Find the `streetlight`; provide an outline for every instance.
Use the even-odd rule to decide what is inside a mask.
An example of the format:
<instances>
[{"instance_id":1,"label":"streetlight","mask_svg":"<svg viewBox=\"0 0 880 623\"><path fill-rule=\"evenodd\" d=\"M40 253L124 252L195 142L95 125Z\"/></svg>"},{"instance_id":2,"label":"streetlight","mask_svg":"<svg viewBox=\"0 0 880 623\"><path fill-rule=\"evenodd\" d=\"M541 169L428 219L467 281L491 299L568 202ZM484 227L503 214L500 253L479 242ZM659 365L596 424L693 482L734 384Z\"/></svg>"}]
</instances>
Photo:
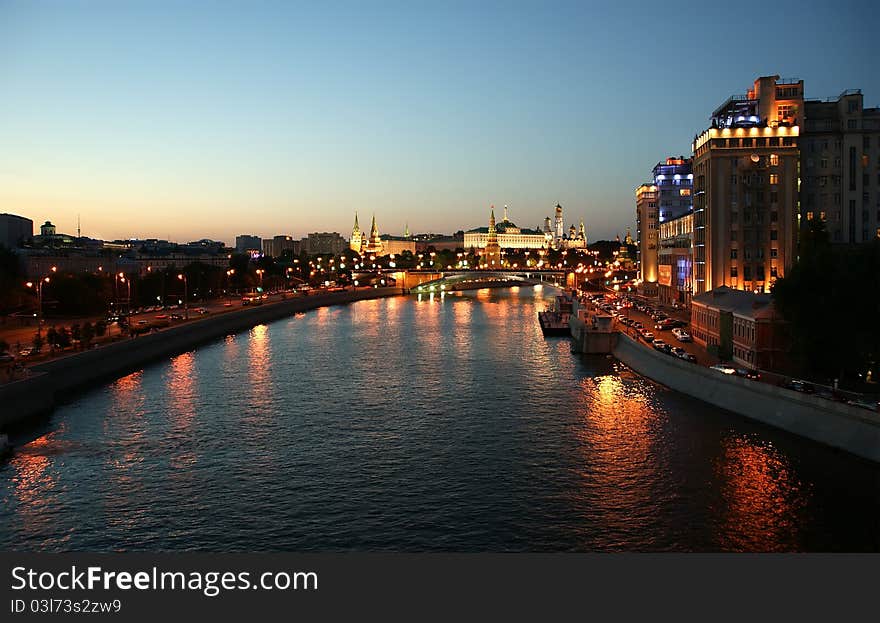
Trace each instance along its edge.
<instances>
[{"instance_id":1,"label":"streetlight","mask_svg":"<svg viewBox=\"0 0 880 623\"><path fill-rule=\"evenodd\" d=\"M263 277L264 269L258 269L254 272L259 276L260 289L262 290L263 282Z\"/></svg>"},{"instance_id":2,"label":"streetlight","mask_svg":"<svg viewBox=\"0 0 880 623\"><path fill-rule=\"evenodd\" d=\"M230 303L231 301L231 277L235 272L235 268L231 268L226 271L227 281L227 298Z\"/></svg>"},{"instance_id":3,"label":"streetlight","mask_svg":"<svg viewBox=\"0 0 880 623\"><path fill-rule=\"evenodd\" d=\"M184 313L185 319L188 319L188 284L186 275L182 274L178 274L178 279L184 281Z\"/></svg>"},{"instance_id":4,"label":"streetlight","mask_svg":"<svg viewBox=\"0 0 880 623\"><path fill-rule=\"evenodd\" d=\"M26 287L31 288L36 287L38 298L38 311L37 315L38 319L37 335L41 337L41 327L43 319L42 304L42 291L44 283L49 283L51 274L57 272L57 266L51 266L51 272L45 276L40 278L37 282L26 282Z\"/></svg>"}]
</instances>

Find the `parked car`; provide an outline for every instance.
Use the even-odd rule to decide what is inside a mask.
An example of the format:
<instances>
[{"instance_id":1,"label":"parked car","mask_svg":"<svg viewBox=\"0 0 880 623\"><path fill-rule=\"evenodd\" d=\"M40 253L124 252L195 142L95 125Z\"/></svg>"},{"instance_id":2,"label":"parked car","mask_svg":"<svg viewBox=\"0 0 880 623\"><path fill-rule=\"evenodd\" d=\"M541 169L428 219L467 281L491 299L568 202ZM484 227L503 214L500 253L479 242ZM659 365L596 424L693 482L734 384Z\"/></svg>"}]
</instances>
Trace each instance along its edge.
<instances>
[{"instance_id":1,"label":"parked car","mask_svg":"<svg viewBox=\"0 0 880 623\"><path fill-rule=\"evenodd\" d=\"M674 328L672 331L673 336L680 342L691 342L692 338L684 329L678 328Z\"/></svg>"},{"instance_id":2,"label":"parked car","mask_svg":"<svg viewBox=\"0 0 880 623\"><path fill-rule=\"evenodd\" d=\"M654 338L654 336L651 332L644 329L640 332L641 337L645 340L645 341L649 343L653 342Z\"/></svg>"},{"instance_id":3,"label":"parked car","mask_svg":"<svg viewBox=\"0 0 880 623\"><path fill-rule=\"evenodd\" d=\"M757 371L744 369L738 367L735 372L737 376L739 376L755 380L760 380L760 375Z\"/></svg>"},{"instance_id":4,"label":"parked car","mask_svg":"<svg viewBox=\"0 0 880 623\"><path fill-rule=\"evenodd\" d=\"M11 362L15 360L15 358L11 353L7 352L2 352L4 353L0 353L0 363L7 363Z\"/></svg>"},{"instance_id":5,"label":"parked car","mask_svg":"<svg viewBox=\"0 0 880 623\"><path fill-rule=\"evenodd\" d=\"M686 352L683 348L679 347L672 347L671 352L671 354L676 355L674 356L681 358L684 354L685 356Z\"/></svg>"},{"instance_id":6,"label":"parked car","mask_svg":"<svg viewBox=\"0 0 880 623\"><path fill-rule=\"evenodd\" d=\"M652 344L655 350L662 351L660 352L665 352L665 349L667 345L662 339L655 339Z\"/></svg>"},{"instance_id":7,"label":"parked car","mask_svg":"<svg viewBox=\"0 0 880 623\"><path fill-rule=\"evenodd\" d=\"M801 392L811 394L815 393L815 387L811 384L802 380L796 379L792 379L782 383L782 386L792 390Z\"/></svg>"},{"instance_id":8,"label":"parked car","mask_svg":"<svg viewBox=\"0 0 880 623\"><path fill-rule=\"evenodd\" d=\"M655 330L660 331L668 330L672 328L672 326L662 322L657 322L659 323L655 323L654 328Z\"/></svg>"},{"instance_id":9,"label":"parked car","mask_svg":"<svg viewBox=\"0 0 880 623\"><path fill-rule=\"evenodd\" d=\"M691 363L697 363L697 359L696 356L690 353L685 352L678 358L680 358Z\"/></svg>"}]
</instances>

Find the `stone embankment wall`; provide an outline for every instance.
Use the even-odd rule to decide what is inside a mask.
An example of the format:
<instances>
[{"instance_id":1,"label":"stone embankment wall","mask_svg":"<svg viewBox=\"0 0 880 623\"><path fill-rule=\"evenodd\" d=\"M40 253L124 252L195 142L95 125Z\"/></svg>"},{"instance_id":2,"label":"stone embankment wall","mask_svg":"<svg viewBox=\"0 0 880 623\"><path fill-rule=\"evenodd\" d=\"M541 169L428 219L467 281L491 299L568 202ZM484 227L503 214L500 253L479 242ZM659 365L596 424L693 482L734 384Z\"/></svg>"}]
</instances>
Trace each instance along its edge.
<instances>
[{"instance_id":1,"label":"stone embankment wall","mask_svg":"<svg viewBox=\"0 0 880 623\"><path fill-rule=\"evenodd\" d=\"M27 378L0 385L0 430L51 410L59 399L70 393L100 382L115 378L155 360L184 352L206 342L299 312L330 305L346 304L354 301L400 295L401 288L377 288L299 296L254 307L246 307L170 327L161 331L108 344L91 350L70 354L32 367Z\"/></svg>"},{"instance_id":2,"label":"stone embankment wall","mask_svg":"<svg viewBox=\"0 0 880 623\"><path fill-rule=\"evenodd\" d=\"M675 390L689 395L721 408L876 462L880 462L880 413L740 377L725 375L709 368L686 362L645 347L626 335L620 334L613 352L615 357L640 374Z\"/></svg>"}]
</instances>

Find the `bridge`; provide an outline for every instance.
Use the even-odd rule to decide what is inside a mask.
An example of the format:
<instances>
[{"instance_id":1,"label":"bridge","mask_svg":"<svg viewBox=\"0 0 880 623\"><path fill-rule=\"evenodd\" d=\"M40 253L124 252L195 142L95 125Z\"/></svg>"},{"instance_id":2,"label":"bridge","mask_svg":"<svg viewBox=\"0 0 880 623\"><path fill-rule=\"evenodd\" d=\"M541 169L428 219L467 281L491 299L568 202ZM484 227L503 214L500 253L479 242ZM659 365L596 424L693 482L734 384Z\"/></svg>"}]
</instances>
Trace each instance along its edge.
<instances>
[{"instance_id":1,"label":"bridge","mask_svg":"<svg viewBox=\"0 0 880 623\"><path fill-rule=\"evenodd\" d=\"M559 270L535 270L500 269L496 270L455 270L433 271L409 271L406 277L406 287L415 293L476 289L493 286L536 285L547 285L555 287L565 287L569 271Z\"/></svg>"}]
</instances>

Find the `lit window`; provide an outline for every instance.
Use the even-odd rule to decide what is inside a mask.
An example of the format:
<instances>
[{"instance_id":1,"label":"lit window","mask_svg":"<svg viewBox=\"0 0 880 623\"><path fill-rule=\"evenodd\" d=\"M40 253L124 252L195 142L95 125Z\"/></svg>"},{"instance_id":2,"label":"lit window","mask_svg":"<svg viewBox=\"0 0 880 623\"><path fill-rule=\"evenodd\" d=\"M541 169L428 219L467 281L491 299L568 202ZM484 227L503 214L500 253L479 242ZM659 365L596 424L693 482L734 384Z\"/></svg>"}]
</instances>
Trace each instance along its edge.
<instances>
[{"instance_id":1,"label":"lit window","mask_svg":"<svg viewBox=\"0 0 880 623\"><path fill-rule=\"evenodd\" d=\"M769 179L770 185L774 185L778 184L778 174L770 174Z\"/></svg>"},{"instance_id":2,"label":"lit window","mask_svg":"<svg viewBox=\"0 0 880 623\"><path fill-rule=\"evenodd\" d=\"M779 162L778 161L778 155L776 154L771 154L770 157L770 165L773 166L778 166Z\"/></svg>"}]
</instances>

